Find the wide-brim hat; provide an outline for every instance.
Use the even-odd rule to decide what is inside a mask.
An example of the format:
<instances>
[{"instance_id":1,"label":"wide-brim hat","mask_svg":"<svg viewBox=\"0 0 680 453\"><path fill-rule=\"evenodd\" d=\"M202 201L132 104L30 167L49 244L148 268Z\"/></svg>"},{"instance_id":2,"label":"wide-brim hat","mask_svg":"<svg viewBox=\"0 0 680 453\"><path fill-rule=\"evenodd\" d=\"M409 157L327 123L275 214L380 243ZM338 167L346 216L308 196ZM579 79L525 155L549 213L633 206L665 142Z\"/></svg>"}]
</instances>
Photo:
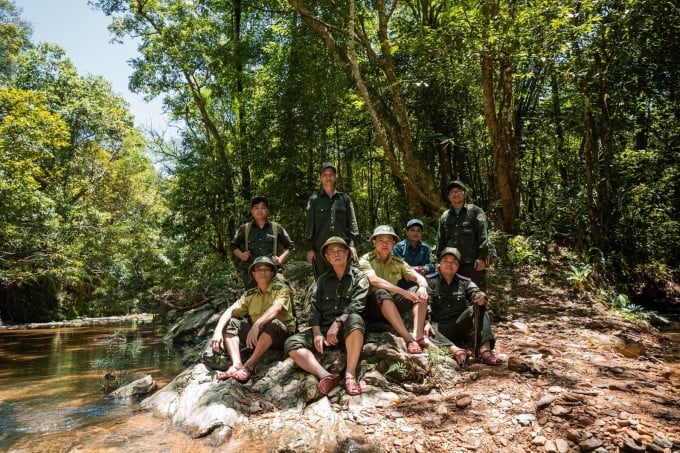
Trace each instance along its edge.
<instances>
[{"instance_id":1,"label":"wide-brim hat","mask_svg":"<svg viewBox=\"0 0 680 453\"><path fill-rule=\"evenodd\" d=\"M322 255L325 255L325 251L327 247L333 244L339 244L343 246L348 249L349 249L349 247L346 242L345 240L340 237L336 236L333 236L326 240L326 241L322 246L320 250Z\"/></svg>"},{"instance_id":2,"label":"wide-brim hat","mask_svg":"<svg viewBox=\"0 0 680 453\"><path fill-rule=\"evenodd\" d=\"M440 261L445 255L453 255L457 260L460 264L461 259L461 255L460 251L456 248L452 247L447 247L445 248L444 248L439 256Z\"/></svg>"},{"instance_id":3,"label":"wide-brim hat","mask_svg":"<svg viewBox=\"0 0 680 453\"><path fill-rule=\"evenodd\" d=\"M255 268L258 264L265 264L269 266L274 274L277 272L277 269L271 258L268 256L261 256L257 257L249 267L248 273L252 275L253 272Z\"/></svg>"},{"instance_id":4,"label":"wide-brim hat","mask_svg":"<svg viewBox=\"0 0 680 453\"><path fill-rule=\"evenodd\" d=\"M461 188L464 192L467 190L465 184L462 182L458 180L454 180L454 181L449 182L447 186L447 192L450 192L453 187L457 187Z\"/></svg>"},{"instance_id":5,"label":"wide-brim hat","mask_svg":"<svg viewBox=\"0 0 680 453\"><path fill-rule=\"evenodd\" d=\"M372 241L376 236L383 235L391 235L395 238L395 242L400 240L399 236L395 233L394 229L389 225L380 225L374 229L372 236L370 237L370 241Z\"/></svg>"}]
</instances>

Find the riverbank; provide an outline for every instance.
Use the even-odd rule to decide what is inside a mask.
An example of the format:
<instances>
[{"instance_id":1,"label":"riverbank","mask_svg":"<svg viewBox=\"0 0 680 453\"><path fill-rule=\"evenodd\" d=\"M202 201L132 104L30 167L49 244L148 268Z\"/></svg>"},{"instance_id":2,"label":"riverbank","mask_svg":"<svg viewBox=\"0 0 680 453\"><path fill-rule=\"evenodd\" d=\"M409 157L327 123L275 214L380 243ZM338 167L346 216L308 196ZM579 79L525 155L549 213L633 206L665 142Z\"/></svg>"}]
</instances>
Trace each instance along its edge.
<instances>
[{"instance_id":1,"label":"riverbank","mask_svg":"<svg viewBox=\"0 0 680 453\"><path fill-rule=\"evenodd\" d=\"M81 317L71 320L44 322L46 323L31 323L10 325L0 324L0 330L4 329L9 330L37 329L46 328L76 327L101 326L110 324L135 322L146 323L152 323L154 314L143 313L137 314L93 318L91 317Z\"/></svg>"},{"instance_id":2,"label":"riverbank","mask_svg":"<svg viewBox=\"0 0 680 453\"><path fill-rule=\"evenodd\" d=\"M347 399L341 389L304 407L284 406L256 392L270 378L259 375L246 385L215 382L214 373L198 374L195 383L252 399L251 409L243 412L244 420L232 429L228 438L212 434L192 440L166 418L156 418L151 412L135 413L131 407L129 416L107 424L79 429L76 437L62 434L28 439L16 448L28 450L44 445L61 445L59 451L224 451L270 452L275 451L317 452L322 451L385 452L485 452L656 451L669 453L680 450L680 366L667 360L667 352L675 347L669 338L650 325L626 319L600 305L595 294L575 294L553 269L533 269L492 287L494 310L503 316L494 322L498 356L504 359L504 365L496 368L475 364L454 376L434 371L435 389L421 396L402 389L388 401L378 398L385 390L367 380L371 374L366 367L361 370L364 395Z\"/></svg>"}]
</instances>

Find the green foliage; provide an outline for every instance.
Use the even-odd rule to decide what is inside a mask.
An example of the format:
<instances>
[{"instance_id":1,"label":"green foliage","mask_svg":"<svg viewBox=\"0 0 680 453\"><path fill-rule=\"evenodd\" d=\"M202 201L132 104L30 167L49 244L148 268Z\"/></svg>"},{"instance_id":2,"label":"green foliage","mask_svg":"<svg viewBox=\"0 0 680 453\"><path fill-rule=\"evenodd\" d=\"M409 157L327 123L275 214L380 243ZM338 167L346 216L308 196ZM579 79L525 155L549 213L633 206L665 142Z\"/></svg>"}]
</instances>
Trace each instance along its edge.
<instances>
[{"instance_id":1,"label":"green foliage","mask_svg":"<svg viewBox=\"0 0 680 453\"><path fill-rule=\"evenodd\" d=\"M513 265L536 264L541 257L537 242L531 238L519 235L510 238L508 242L507 260Z\"/></svg>"},{"instance_id":2,"label":"green foliage","mask_svg":"<svg viewBox=\"0 0 680 453\"><path fill-rule=\"evenodd\" d=\"M578 294L582 294L589 288L591 283L590 279L593 272L593 267L589 264L583 264L579 266L569 265L570 272L567 275L567 281L569 281Z\"/></svg>"},{"instance_id":3,"label":"green foliage","mask_svg":"<svg viewBox=\"0 0 680 453\"><path fill-rule=\"evenodd\" d=\"M625 318L640 322L649 322L659 324L667 324L670 322L668 318L658 314L657 312L632 303L626 294L617 293L610 298L610 306Z\"/></svg>"},{"instance_id":4,"label":"green foliage","mask_svg":"<svg viewBox=\"0 0 680 453\"><path fill-rule=\"evenodd\" d=\"M129 378L129 369L127 368L129 360L140 355L143 342L142 338L138 335L132 340L128 340L126 333L122 331L116 331L109 337L105 339L101 357L90 362L90 367L98 372L98 379L103 392L109 393L117 388L126 384Z\"/></svg>"},{"instance_id":5,"label":"green foliage","mask_svg":"<svg viewBox=\"0 0 680 453\"><path fill-rule=\"evenodd\" d=\"M386 371L385 374L389 376L389 375L394 376L398 379L404 379L409 375L409 370L405 363L401 362L393 362Z\"/></svg>"}]
</instances>

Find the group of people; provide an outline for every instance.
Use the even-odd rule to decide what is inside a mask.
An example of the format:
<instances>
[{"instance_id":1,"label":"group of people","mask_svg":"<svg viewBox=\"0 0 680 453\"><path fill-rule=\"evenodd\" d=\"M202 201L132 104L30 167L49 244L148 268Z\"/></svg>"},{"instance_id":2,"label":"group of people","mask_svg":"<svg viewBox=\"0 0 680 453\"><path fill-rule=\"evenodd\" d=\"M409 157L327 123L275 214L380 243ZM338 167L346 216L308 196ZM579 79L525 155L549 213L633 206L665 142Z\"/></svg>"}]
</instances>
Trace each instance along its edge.
<instances>
[{"instance_id":1,"label":"group of people","mask_svg":"<svg viewBox=\"0 0 680 453\"><path fill-rule=\"evenodd\" d=\"M431 247L422 241L424 223L416 218L406 224L406 239L402 241L390 225L379 225L369 239L374 249L361 257L357 256L358 226L350 196L336 190L337 170L333 163L323 163L319 172L321 189L310 197L306 208L305 239L307 261L312 265L316 285L312 294L308 329L297 333L290 288L278 271L295 246L283 226L268 220L269 206L266 197L255 197L251 204L252 221L240 227L231 242L232 251L241 264L246 291L220 318L210 341L213 351L225 350L231 358L231 366L216 377L221 380L232 379L245 383L252 377L257 362L270 347L282 349L299 367L317 377L319 394L326 395L341 382L341 376L324 368L318 358L326 349L344 345L346 352L344 387L348 395L361 395L357 370L366 332L366 322L388 322L403 340L408 354L419 354L428 347L447 348L461 367L465 367L470 358L495 367L503 362L492 353L495 343L488 315L484 309L486 300L484 275L488 259L488 237L486 216L483 210L471 203L465 203L466 187L461 181L452 181L447 188L451 208L444 212L439 221L436 250L439 262L434 264ZM253 351L244 363L240 351L241 342ZM473 344L474 351L458 345Z\"/></svg>"}]
</instances>

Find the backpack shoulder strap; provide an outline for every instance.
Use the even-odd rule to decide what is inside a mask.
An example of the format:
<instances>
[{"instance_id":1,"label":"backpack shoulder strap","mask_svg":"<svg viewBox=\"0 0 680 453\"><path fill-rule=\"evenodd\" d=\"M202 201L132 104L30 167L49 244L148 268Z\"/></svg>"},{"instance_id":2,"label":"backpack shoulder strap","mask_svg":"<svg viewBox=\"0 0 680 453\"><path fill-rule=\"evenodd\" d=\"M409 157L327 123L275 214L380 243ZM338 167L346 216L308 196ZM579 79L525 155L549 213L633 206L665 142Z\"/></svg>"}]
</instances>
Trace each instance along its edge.
<instances>
[{"instance_id":1,"label":"backpack shoulder strap","mask_svg":"<svg viewBox=\"0 0 680 453\"><path fill-rule=\"evenodd\" d=\"M248 241L249 243L249 234L251 226L251 222L247 222L245 225L245 248L244 252L246 252L246 254L249 250Z\"/></svg>"},{"instance_id":2,"label":"backpack shoulder strap","mask_svg":"<svg viewBox=\"0 0 680 453\"><path fill-rule=\"evenodd\" d=\"M278 249L277 245L279 225L278 223L271 221L272 227L272 231L274 239L273 240L273 255L277 255L278 253Z\"/></svg>"}]
</instances>

